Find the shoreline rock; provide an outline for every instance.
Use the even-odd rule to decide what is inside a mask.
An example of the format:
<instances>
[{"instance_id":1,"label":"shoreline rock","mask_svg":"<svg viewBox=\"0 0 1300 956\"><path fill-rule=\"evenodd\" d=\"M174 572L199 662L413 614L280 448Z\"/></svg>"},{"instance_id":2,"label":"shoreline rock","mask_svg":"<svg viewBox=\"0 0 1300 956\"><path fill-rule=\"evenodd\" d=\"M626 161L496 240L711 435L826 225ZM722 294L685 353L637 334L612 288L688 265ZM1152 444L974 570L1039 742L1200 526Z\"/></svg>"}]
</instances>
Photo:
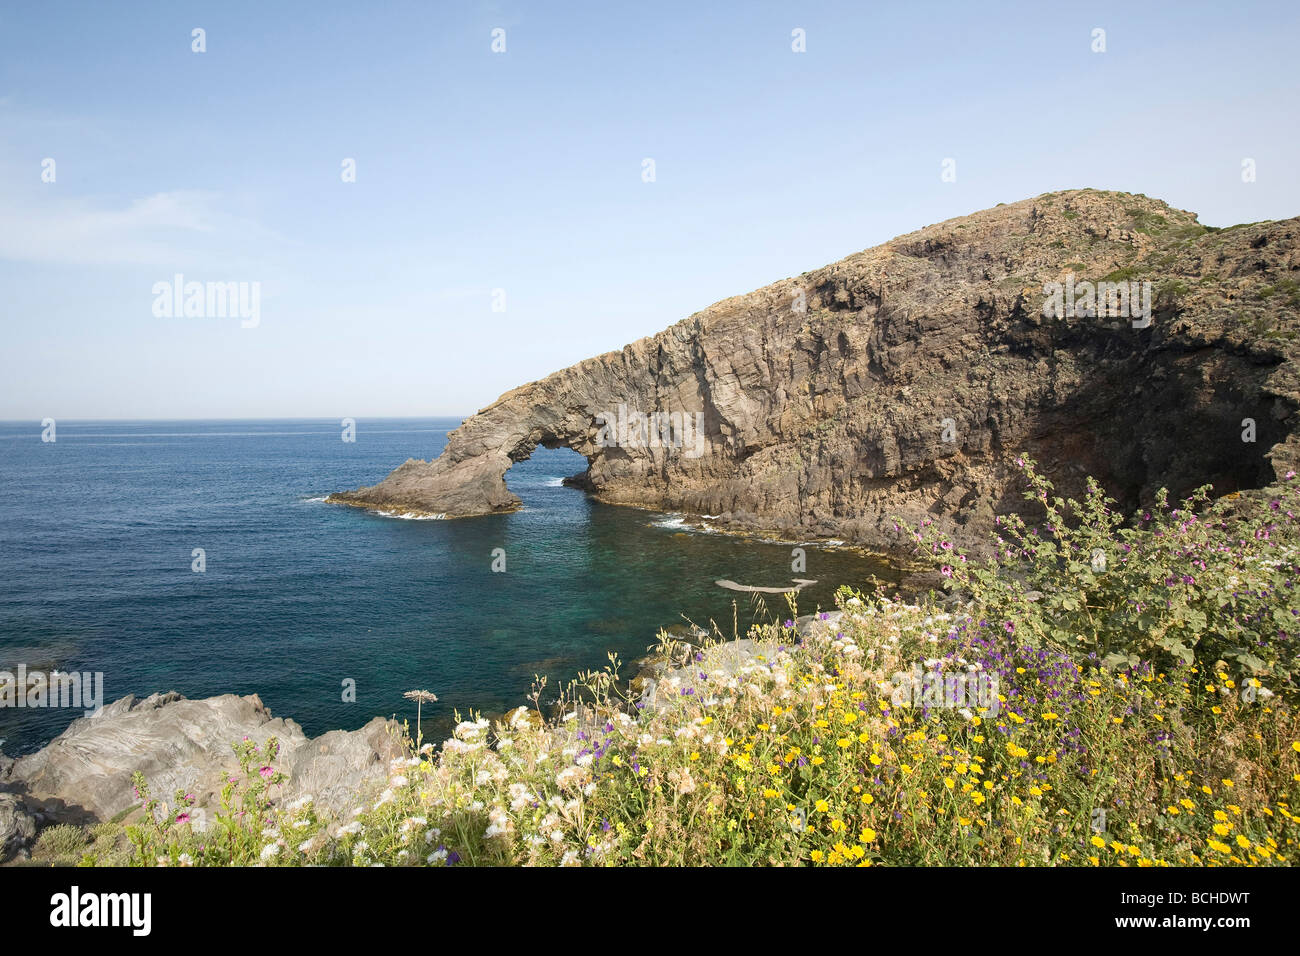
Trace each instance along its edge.
<instances>
[{"instance_id":1,"label":"shoreline rock","mask_svg":"<svg viewBox=\"0 0 1300 956\"><path fill-rule=\"evenodd\" d=\"M310 795L317 806L336 815L350 808L368 784L385 780L389 762L402 753L398 723L378 716L356 731L335 730L310 739L293 719L274 717L258 696L225 695L193 701L173 692L141 698L130 695L108 705L98 717L77 719L47 746L32 754L0 763L0 859L22 850L37 835L34 825L107 823L130 812L136 805L130 778L135 771L143 772L155 796L169 804L176 789L195 794L198 820L219 810L221 788L238 765L230 745L247 737L261 745L274 735L282 746L276 764L289 778L274 795L275 802L288 802Z\"/></svg>"}]
</instances>

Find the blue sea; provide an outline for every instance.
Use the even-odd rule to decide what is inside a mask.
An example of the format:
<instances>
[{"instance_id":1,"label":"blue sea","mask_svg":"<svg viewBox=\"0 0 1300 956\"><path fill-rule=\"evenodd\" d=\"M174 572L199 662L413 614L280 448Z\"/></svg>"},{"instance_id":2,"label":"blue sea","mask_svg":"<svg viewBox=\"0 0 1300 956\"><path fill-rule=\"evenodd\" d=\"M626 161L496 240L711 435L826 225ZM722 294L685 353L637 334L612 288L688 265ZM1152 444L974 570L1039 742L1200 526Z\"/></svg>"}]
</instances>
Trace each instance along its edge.
<instances>
[{"instance_id":1,"label":"blue sea","mask_svg":"<svg viewBox=\"0 0 1300 956\"><path fill-rule=\"evenodd\" d=\"M425 711L425 734L445 732L455 709L496 714L524 702L535 675L547 675L552 688L580 670L603 667L611 650L628 662L644 655L661 627L715 621L730 636L736 614L742 631L758 612L751 595L719 588L715 580L784 587L794 576L818 580L800 596L800 612L831 606L835 589L889 569L852 551L807 545L807 572L791 572L792 546L685 529L682 517L600 504L559 481L586 468L573 451L540 449L510 470L506 481L525 506L514 514L457 520L410 520L324 503L325 494L376 482L407 458L435 458L458 419L360 419L354 442L344 442L340 421L58 421L55 442L43 442L38 422L0 422L0 667L103 673L105 701L173 689L188 697L257 693L276 715L296 719L309 735L361 726L375 715L416 718L404 690L430 689L440 700ZM81 710L0 708L0 738L9 756L41 747L81 714ZM789 616L780 595L767 595L768 616ZM505 572L491 570L497 548L504 549ZM344 701L345 682L355 682L355 702ZM195 571L195 549L203 549L204 569Z\"/></svg>"}]
</instances>

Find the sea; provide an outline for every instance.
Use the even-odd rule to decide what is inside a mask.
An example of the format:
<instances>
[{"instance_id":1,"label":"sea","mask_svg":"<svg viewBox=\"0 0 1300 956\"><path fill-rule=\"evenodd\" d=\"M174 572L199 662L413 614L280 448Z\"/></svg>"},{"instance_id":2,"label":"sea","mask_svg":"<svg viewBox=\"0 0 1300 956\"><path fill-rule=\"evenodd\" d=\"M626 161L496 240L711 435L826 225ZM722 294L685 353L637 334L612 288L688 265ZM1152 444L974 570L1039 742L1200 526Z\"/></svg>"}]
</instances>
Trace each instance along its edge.
<instances>
[{"instance_id":1,"label":"sea","mask_svg":"<svg viewBox=\"0 0 1300 956\"><path fill-rule=\"evenodd\" d=\"M525 703L536 680L546 677L545 704L561 682L620 657L627 678L664 628L716 627L728 638L753 622L790 617L784 597L728 590L718 580L763 587L787 587L795 577L816 580L798 595L799 614L831 607L839 585L861 586L893 572L880 559L834 545L767 541L717 533L706 519L601 504L561 479L585 470L585 459L568 449L540 449L506 473L507 484L524 502L516 513L457 520L419 520L325 503L328 493L374 483L408 458L436 458L459 419L357 419L352 442L341 420L78 421L0 422L0 670L102 674L102 702L172 690L191 698L256 692L275 715L294 719L311 737L333 729L356 729L378 714L415 722L415 707L402 694L419 688L439 696L423 713L425 736L445 735L458 715L497 715ZM11 757L40 748L84 713L79 707L0 707L0 748Z\"/></svg>"}]
</instances>

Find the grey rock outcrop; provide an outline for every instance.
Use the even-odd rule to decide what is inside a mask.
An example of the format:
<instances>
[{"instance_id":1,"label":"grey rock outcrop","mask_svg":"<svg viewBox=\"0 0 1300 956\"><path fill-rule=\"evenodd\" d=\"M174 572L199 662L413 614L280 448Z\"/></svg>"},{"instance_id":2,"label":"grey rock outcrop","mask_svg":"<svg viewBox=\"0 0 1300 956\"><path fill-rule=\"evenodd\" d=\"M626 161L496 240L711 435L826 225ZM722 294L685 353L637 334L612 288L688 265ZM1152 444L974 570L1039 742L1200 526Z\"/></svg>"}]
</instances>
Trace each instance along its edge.
<instances>
[{"instance_id":1,"label":"grey rock outcrop","mask_svg":"<svg viewBox=\"0 0 1300 956\"><path fill-rule=\"evenodd\" d=\"M37 831L37 823L33 815L28 812L21 799L13 794L0 792L0 862L24 851L35 838Z\"/></svg>"},{"instance_id":2,"label":"grey rock outcrop","mask_svg":"<svg viewBox=\"0 0 1300 956\"><path fill-rule=\"evenodd\" d=\"M1065 493L1076 493L1091 473L1128 507L1147 501L1163 485L1180 494L1208 482L1220 493L1262 486L1299 462L1300 220L1293 219L1212 230L1193 215L1141 195L1076 190L1037 197L927 227L821 269L716 304L659 333L507 393L454 430L436 461L409 460L376 485L331 495L330 501L363 507L459 517L513 510L519 504L502 475L539 445L572 447L589 461L580 483L603 502L716 516L715 525L802 537L829 536L886 549L898 545L893 520L933 518L965 544L983 537L995 514L1023 508L1013 453L1033 454ZM1143 328L1122 317L1044 319L1045 284L1066 278L1151 283L1153 321ZM615 414L623 404L630 412L702 414L701 453L609 440L596 416ZM1244 419L1255 422L1255 442L1241 441Z\"/></svg>"},{"instance_id":3,"label":"grey rock outcrop","mask_svg":"<svg viewBox=\"0 0 1300 956\"><path fill-rule=\"evenodd\" d=\"M385 778L389 761L400 754L398 725L378 717L356 732L334 731L310 740L293 720L274 717L257 696L228 695L192 701L172 692L139 699L129 695L108 706L98 717L78 719L41 751L16 759L0 779L0 797L20 798L27 812L50 822L84 823L110 820L136 805L131 778L135 770L144 773L154 796L169 803L177 789L195 794L198 808L219 808L221 787L239 769L231 744L246 737L263 746L272 735L282 744L277 766L289 779L272 798L287 802L310 794L317 806L337 813L349 808L368 782Z\"/></svg>"}]
</instances>

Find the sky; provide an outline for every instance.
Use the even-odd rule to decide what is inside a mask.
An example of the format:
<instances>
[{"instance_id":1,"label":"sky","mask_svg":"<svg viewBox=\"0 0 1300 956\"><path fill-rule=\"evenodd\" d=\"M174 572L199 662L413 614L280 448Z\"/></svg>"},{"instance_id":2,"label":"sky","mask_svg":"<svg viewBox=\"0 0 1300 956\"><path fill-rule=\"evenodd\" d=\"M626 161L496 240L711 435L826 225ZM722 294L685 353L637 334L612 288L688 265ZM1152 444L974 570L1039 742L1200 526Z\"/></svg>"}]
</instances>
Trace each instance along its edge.
<instances>
[{"instance_id":1,"label":"sky","mask_svg":"<svg viewBox=\"0 0 1300 956\"><path fill-rule=\"evenodd\" d=\"M658 331L716 301L821 266L931 223L1059 189L1089 187L1147 193L1217 226L1300 215L1300 71L1295 54L1300 3L1064 3L664 2L247 2L1 3L0 18L0 420L469 415L509 389ZM237 283L259 306L241 316L165 314L158 289L181 274L184 284ZM1254 160L1255 181L1243 183L1242 160Z\"/></svg>"}]
</instances>

